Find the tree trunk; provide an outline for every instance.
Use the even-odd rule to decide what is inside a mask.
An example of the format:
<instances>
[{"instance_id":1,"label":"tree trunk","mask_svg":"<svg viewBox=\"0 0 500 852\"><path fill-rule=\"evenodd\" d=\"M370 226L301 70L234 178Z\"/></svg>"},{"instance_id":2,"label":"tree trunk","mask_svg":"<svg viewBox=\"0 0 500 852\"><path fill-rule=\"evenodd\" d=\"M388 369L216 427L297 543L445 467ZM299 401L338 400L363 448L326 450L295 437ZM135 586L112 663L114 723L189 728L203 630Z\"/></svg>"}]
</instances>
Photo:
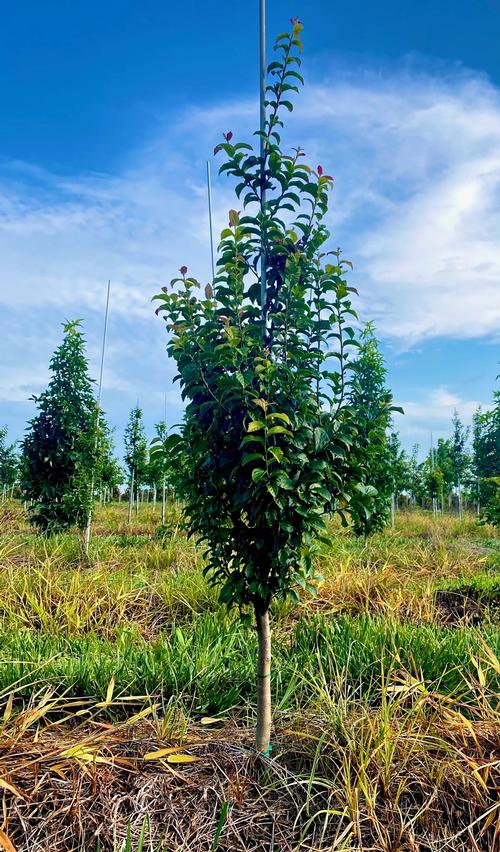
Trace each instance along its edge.
<instances>
[{"instance_id":1,"label":"tree trunk","mask_svg":"<svg viewBox=\"0 0 500 852\"><path fill-rule=\"evenodd\" d=\"M128 521L129 525L131 523L134 494L133 495L134 489L134 469L132 469L131 478L129 488L129 502Z\"/></svg>"},{"instance_id":2,"label":"tree trunk","mask_svg":"<svg viewBox=\"0 0 500 852\"><path fill-rule=\"evenodd\" d=\"M390 505L391 527L393 530L395 526L395 496L393 493L391 496Z\"/></svg>"},{"instance_id":3,"label":"tree trunk","mask_svg":"<svg viewBox=\"0 0 500 852\"><path fill-rule=\"evenodd\" d=\"M164 526L166 521L166 478L164 475L163 479L162 490L162 526Z\"/></svg>"},{"instance_id":4,"label":"tree trunk","mask_svg":"<svg viewBox=\"0 0 500 852\"><path fill-rule=\"evenodd\" d=\"M271 669L271 633L268 609L264 613L256 612L256 621L258 640L257 700L256 750L265 756L269 756L272 717L271 712L271 685L270 681Z\"/></svg>"}]
</instances>

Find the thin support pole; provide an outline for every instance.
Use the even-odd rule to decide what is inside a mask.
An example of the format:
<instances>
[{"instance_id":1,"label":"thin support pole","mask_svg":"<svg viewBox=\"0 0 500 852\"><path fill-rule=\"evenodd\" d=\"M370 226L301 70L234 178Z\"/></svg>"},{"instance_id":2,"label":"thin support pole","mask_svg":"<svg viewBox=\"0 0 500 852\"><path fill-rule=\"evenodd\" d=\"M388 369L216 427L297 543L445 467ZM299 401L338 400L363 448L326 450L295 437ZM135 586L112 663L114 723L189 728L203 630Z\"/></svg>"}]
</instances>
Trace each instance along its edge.
<instances>
[{"instance_id":1,"label":"thin support pole","mask_svg":"<svg viewBox=\"0 0 500 852\"><path fill-rule=\"evenodd\" d=\"M264 219L266 199L265 177L267 146L265 135L266 131L266 108L265 104L266 96L266 0L260 0L260 161L261 177L260 210L262 219ZM261 256L260 263L261 285L260 299L262 324L264 338L266 333L266 292L267 288L266 273L265 237L264 225L262 221L261 226Z\"/></svg>"},{"instance_id":2,"label":"thin support pole","mask_svg":"<svg viewBox=\"0 0 500 852\"><path fill-rule=\"evenodd\" d=\"M207 159L206 168L207 166L207 186L208 206L209 228L210 244L211 260L212 280L212 284L215 278L215 266L214 251L213 228L212 201L211 174L210 163Z\"/></svg>"},{"instance_id":3,"label":"thin support pole","mask_svg":"<svg viewBox=\"0 0 500 852\"><path fill-rule=\"evenodd\" d=\"M163 481L162 484L162 526L164 526L166 521L166 476L165 469L166 459L164 459ZM165 392L164 401L164 418L165 436L166 438L167 420L167 396Z\"/></svg>"},{"instance_id":4,"label":"thin support pole","mask_svg":"<svg viewBox=\"0 0 500 852\"><path fill-rule=\"evenodd\" d=\"M100 412L102 389L103 373L107 333L110 293L110 278L107 285L107 291L104 323L101 354L97 404L96 415L96 432L94 449L94 453L96 454L98 443L98 428ZM91 478L89 510L87 520L87 524L84 533L84 545L86 553L88 553L91 534L92 514L94 490L95 478L95 460L94 462Z\"/></svg>"},{"instance_id":5,"label":"thin support pole","mask_svg":"<svg viewBox=\"0 0 500 852\"><path fill-rule=\"evenodd\" d=\"M131 476L129 487L129 496L128 519L128 524L131 525L132 514L132 510L134 499L134 467L132 467Z\"/></svg>"}]
</instances>

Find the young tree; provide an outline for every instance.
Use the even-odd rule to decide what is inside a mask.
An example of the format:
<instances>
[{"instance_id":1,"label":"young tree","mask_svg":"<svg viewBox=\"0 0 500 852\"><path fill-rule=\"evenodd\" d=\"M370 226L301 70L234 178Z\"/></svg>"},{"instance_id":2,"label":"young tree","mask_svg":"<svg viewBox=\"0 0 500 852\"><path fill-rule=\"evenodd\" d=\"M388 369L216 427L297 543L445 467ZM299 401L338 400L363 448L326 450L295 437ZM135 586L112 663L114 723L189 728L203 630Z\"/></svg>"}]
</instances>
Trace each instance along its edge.
<instances>
[{"instance_id":1,"label":"young tree","mask_svg":"<svg viewBox=\"0 0 500 852\"><path fill-rule=\"evenodd\" d=\"M467 447L470 431L469 427L465 428L460 419L456 408L452 419L453 429L453 433L451 443L451 455L454 481L453 484L457 492L459 514L462 515L462 487L470 466L470 457L467 451Z\"/></svg>"},{"instance_id":2,"label":"young tree","mask_svg":"<svg viewBox=\"0 0 500 852\"><path fill-rule=\"evenodd\" d=\"M171 483L172 474L171 469L171 455L168 444L168 429L165 422L160 422L155 425L156 434L151 443L148 468L149 472L148 477L156 492L162 493L162 525L164 525L166 520L166 501L167 489Z\"/></svg>"},{"instance_id":3,"label":"young tree","mask_svg":"<svg viewBox=\"0 0 500 852\"><path fill-rule=\"evenodd\" d=\"M351 516L355 533L367 537L387 525L391 509L391 502L395 486L393 473L390 468L392 448L388 445L388 436L387 432L391 422L391 413L396 410L403 411L392 405L393 398L385 383L387 370L371 323L367 323L362 331L359 353L353 365L353 375L348 395L348 400L352 410L358 433L356 444L361 461L369 461L367 465L366 486L369 490L370 501L353 499L351 506Z\"/></svg>"},{"instance_id":4,"label":"young tree","mask_svg":"<svg viewBox=\"0 0 500 852\"><path fill-rule=\"evenodd\" d=\"M145 483L147 474L147 441L142 418L143 416L141 408L137 405L132 409L126 429L124 438L125 448L125 462L128 470L129 478L129 521L130 523L134 496L134 488L138 501L139 489Z\"/></svg>"},{"instance_id":5,"label":"young tree","mask_svg":"<svg viewBox=\"0 0 500 852\"><path fill-rule=\"evenodd\" d=\"M481 519L500 527L500 390L494 391L493 408L487 412L477 411L473 423L473 469L478 481L481 512Z\"/></svg>"},{"instance_id":6,"label":"young tree","mask_svg":"<svg viewBox=\"0 0 500 852\"><path fill-rule=\"evenodd\" d=\"M114 443L112 431L109 426L102 411L99 416L96 449L95 489L97 494L113 493L124 480L124 472L120 465L118 460L114 455Z\"/></svg>"},{"instance_id":7,"label":"young tree","mask_svg":"<svg viewBox=\"0 0 500 852\"><path fill-rule=\"evenodd\" d=\"M15 444L7 445L7 427L0 429L0 492L2 495L14 486L17 481L19 474L19 458L17 454Z\"/></svg>"},{"instance_id":8,"label":"young tree","mask_svg":"<svg viewBox=\"0 0 500 852\"><path fill-rule=\"evenodd\" d=\"M432 464L438 468L442 474L442 500L444 500L444 496L448 495L451 506L452 491L455 486L456 482L453 457L453 444L451 439L447 439L439 438L431 460Z\"/></svg>"},{"instance_id":9,"label":"young tree","mask_svg":"<svg viewBox=\"0 0 500 852\"><path fill-rule=\"evenodd\" d=\"M418 444L412 446L412 451L407 462L407 488L410 493L410 497L413 505L419 500L423 500L424 496L423 473L423 469L422 465L418 460L420 448Z\"/></svg>"},{"instance_id":10,"label":"young tree","mask_svg":"<svg viewBox=\"0 0 500 852\"><path fill-rule=\"evenodd\" d=\"M442 471L435 461L434 455L431 451L423 464L423 477L422 475L425 496L431 500L434 512L437 512L438 504L442 505L444 494L445 478Z\"/></svg>"},{"instance_id":11,"label":"young tree","mask_svg":"<svg viewBox=\"0 0 500 852\"><path fill-rule=\"evenodd\" d=\"M96 404L93 392L93 382L89 376L85 350L85 341L80 328L80 320L64 324L64 339L49 362L52 376L46 391L34 399L39 413L30 422L28 431L22 445L21 486L29 506L30 521L43 531L50 533L65 530L74 525L85 528L90 504L90 486L95 457Z\"/></svg>"},{"instance_id":12,"label":"young tree","mask_svg":"<svg viewBox=\"0 0 500 852\"><path fill-rule=\"evenodd\" d=\"M392 492L397 499L403 491L409 490L409 483L408 470L409 460L405 451L401 446L399 435L396 431L391 431L387 437L386 453L388 465L388 476L392 483Z\"/></svg>"},{"instance_id":13,"label":"young tree","mask_svg":"<svg viewBox=\"0 0 500 852\"><path fill-rule=\"evenodd\" d=\"M230 131L216 148L227 156L220 170L237 178L236 193L246 209L245 215L231 209L228 226L221 233L217 278L198 295L199 282L182 266L178 277L158 295L170 335L167 348L176 365L186 407L181 434L166 439L171 452L177 447L176 488L184 502L191 532L207 543L205 574L221 586L220 597L225 604L254 612L258 638L257 711L257 751L268 754L271 724L270 662L271 658L270 606L274 597L296 596L296 587L314 591L316 539L325 532L324 514L339 512L344 522L353 492L363 476L359 454L350 457L357 433L346 399L349 352L356 339L349 320L355 315L351 302L352 290L345 278L346 265L338 251L326 254L322 247L329 235L323 223L332 177L304 163L300 148L288 156L281 152L279 132L283 113L293 108L288 95L297 90L301 24L294 19L292 32L277 38L277 58L269 67L267 116L261 156L248 143L234 142Z\"/></svg>"}]
</instances>

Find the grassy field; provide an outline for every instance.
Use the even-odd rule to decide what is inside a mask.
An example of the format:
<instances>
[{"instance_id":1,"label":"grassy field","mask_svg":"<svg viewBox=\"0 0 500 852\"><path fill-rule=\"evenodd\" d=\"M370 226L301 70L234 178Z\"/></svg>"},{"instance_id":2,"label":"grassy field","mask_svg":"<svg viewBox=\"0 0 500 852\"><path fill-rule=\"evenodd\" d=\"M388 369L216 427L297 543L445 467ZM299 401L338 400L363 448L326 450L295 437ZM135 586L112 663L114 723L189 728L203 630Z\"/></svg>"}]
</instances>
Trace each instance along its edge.
<instances>
[{"instance_id":1,"label":"grassy field","mask_svg":"<svg viewBox=\"0 0 500 852\"><path fill-rule=\"evenodd\" d=\"M44 539L30 531L18 503L0 506L0 794L2 798L0 848L30 852L69 850L153 850L221 850L382 850L500 850L500 659L500 540L492 528L478 526L474 518L433 517L425 513L397 514L396 527L366 544L335 526L319 560L323 580L315 599L305 596L298 605L278 605L273 612L275 726L271 759L258 761L252 753L255 637L234 615L227 613L203 578L201 556L181 527L177 507L169 506L167 529L158 538L159 515L145 505L129 527L126 506L100 507L88 558L76 534Z\"/></svg>"}]
</instances>

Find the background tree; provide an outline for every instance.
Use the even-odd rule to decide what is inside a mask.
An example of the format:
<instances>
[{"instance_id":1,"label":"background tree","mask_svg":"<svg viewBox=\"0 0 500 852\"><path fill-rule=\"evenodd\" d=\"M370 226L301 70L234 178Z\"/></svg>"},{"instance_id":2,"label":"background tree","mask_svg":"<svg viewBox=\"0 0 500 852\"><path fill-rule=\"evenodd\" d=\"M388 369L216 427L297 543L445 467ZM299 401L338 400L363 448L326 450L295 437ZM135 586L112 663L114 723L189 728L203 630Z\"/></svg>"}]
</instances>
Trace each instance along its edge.
<instances>
[{"instance_id":1,"label":"background tree","mask_svg":"<svg viewBox=\"0 0 500 852\"><path fill-rule=\"evenodd\" d=\"M226 158L221 170L237 178L236 192L247 212L230 211L228 227L222 230L216 279L198 296L199 283L185 268L158 297L170 334L167 349L176 364L186 408L181 434L167 439L171 452L177 447L176 488L183 501L191 532L207 544L205 575L221 586L220 597L225 604L254 612L259 650L257 681L257 751L268 754L271 723L270 676L271 642L269 608L274 597L296 596L298 588L314 591L316 539L325 532L324 513L339 512L344 521L356 485L362 478L359 453L350 456L357 433L346 400L349 350L354 344L352 293L344 275L347 264L336 251L327 255L321 248L329 235L322 221L327 209L331 177L303 162L300 148L286 156L279 147L283 112L291 110L290 93L297 90L301 24L294 19L292 32L278 37L275 61L270 64L266 124L260 156L249 143L234 143L229 131L215 152L224 151Z\"/></svg>"},{"instance_id":2,"label":"background tree","mask_svg":"<svg viewBox=\"0 0 500 852\"><path fill-rule=\"evenodd\" d=\"M391 453L395 448L389 446L387 431L390 425L392 412L399 409L392 405L393 399L392 394L385 384L387 372L382 354L379 348L372 323L367 323L362 331L359 352L352 366L352 378L348 394L348 400L358 433L356 443L360 462L367 462L368 458L365 486L370 499L368 505L366 499L353 499L351 503L351 516L355 533L366 537L386 526L391 510L391 500L395 486L394 476L390 468L392 458Z\"/></svg>"},{"instance_id":3,"label":"background tree","mask_svg":"<svg viewBox=\"0 0 500 852\"><path fill-rule=\"evenodd\" d=\"M404 491L410 491L410 485L408 473L409 460L405 451L401 446L399 435L396 431L391 431L387 437L386 442L386 453L388 465L388 475L392 483L392 492L397 500Z\"/></svg>"},{"instance_id":4,"label":"background tree","mask_svg":"<svg viewBox=\"0 0 500 852\"><path fill-rule=\"evenodd\" d=\"M462 487L470 467L470 457L467 451L470 429L465 427L459 417L456 408L452 419L453 431L451 442L451 454L454 480L453 484L457 491L458 505L460 515L462 515Z\"/></svg>"},{"instance_id":5,"label":"background tree","mask_svg":"<svg viewBox=\"0 0 500 852\"><path fill-rule=\"evenodd\" d=\"M18 479L19 473L19 458L17 453L15 444L7 444L7 427L0 428L0 495L3 495L13 488Z\"/></svg>"},{"instance_id":6,"label":"background tree","mask_svg":"<svg viewBox=\"0 0 500 852\"><path fill-rule=\"evenodd\" d=\"M160 422L155 425L155 436L151 442L149 458L148 473L149 480L157 493L161 494L162 514L162 525L164 525L166 520L166 503L167 489L170 487L172 478L171 463L172 463L168 440L168 429L165 422Z\"/></svg>"},{"instance_id":7,"label":"background tree","mask_svg":"<svg viewBox=\"0 0 500 852\"><path fill-rule=\"evenodd\" d=\"M441 500L443 501L445 496L448 496L451 506L452 491L456 484L456 477L453 454L453 444L452 439L447 439L439 438L435 449L432 454L431 464L438 468L442 474L442 491Z\"/></svg>"},{"instance_id":8,"label":"background tree","mask_svg":"<svg viewBox=\"0 0 500 852\"><path fill-rule=\"evenodd\" d=\"M144 428L142 411L138 404L131 411L129 419L124 436L125 454L124 458L128 472L129 490L129 522L131 519L131 513L134 497L134 491L137 498L137 506L138 508L139 493L140 487L145 483L147 476L147 441Z\"/></svg>"},{"instance_id":9,"label":"background tree","mask_svg":"<svg viewBox=\"0 0 500 852\"><path fill-rule=\"evenodd\" d=\"M423 466L419 461L419 456L420 448L418 444L414 444L410 455L407 460L407 485L412 503L415 505L417 501L424 499Z\"/></svg>"},{"instance_id":10,"label":"background tree","mask_svg":"<svg viewBox=\"0 0 500 852\"><path fill-rule=\"evenodd\" d=\"M112 495L124 480L124 472L117 459L114 455L114 443L112 430L107 422L102 410L99 415L96 452L95 487L96 492L105 498L106 494Z\"/></svg>"},{"instance_id":11,"label":"background tree","mask_svg":"<svg viewBox=\"0 0 500 852\"><path fill-rule=\"evenodd\" d=\"M84 338L80 328L80 320L64 324L64 339L49 362L52 376L46 391L34 399L38 413L30 422L28 431L22 445L21 486L29 506L30 520L45 532L57 532L73 526L85 527L90 503L90 485L95 456L96 403L93 392L93 383L88 373Z\"/></svg>"},{"instance_id":12,"label":"background tree","mask_svg":"<svg viewBox=\"0 0 500 852\"><path fill-rule=\"evenodd\" d=\"M479 485L479 495L482 519L500 527L500 390L494 392L492 409L485 412L477 411L473 421L473 457L472 466Z\"/></svg>"},{"instance_id":13,"label":"background tree","mask_svg":"<svg viewBox=\"0 0 500 852\"><path fill-rule=\"evenodd\" d=\"M431 501L433 509L436 512L439 505L442 505L444 495L445 479L443 472L436 463L432 450L425 460L422 467L422 478L425 496Z\"/></svg>"}]
</instances>

